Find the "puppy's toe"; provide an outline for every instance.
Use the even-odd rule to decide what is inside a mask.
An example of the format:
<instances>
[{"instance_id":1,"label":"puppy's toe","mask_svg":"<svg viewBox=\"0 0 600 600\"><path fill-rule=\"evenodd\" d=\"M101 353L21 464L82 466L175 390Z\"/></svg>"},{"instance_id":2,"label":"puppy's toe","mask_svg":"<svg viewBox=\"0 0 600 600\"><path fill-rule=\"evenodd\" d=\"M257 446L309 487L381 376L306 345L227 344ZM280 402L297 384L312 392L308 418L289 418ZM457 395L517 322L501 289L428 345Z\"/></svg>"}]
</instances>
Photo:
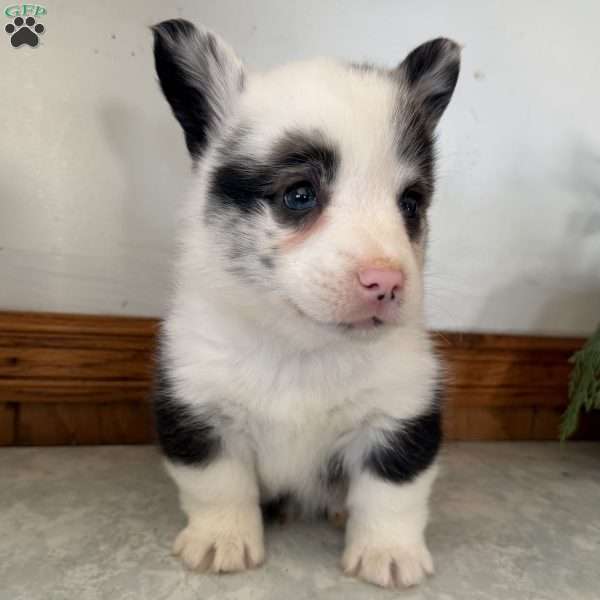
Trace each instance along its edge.
<instances>
[{"instance_id":1,"label":"puppy's toe","mask_svg":"<svg viewBox=\"0 0 600 600\"><path fill-rule=\"evenodd\" d=\"M379 548L375 546L367 546L360 548L350 546L345 550L342 560L342 567L347 574L382 587L393 587L398 586L409 587L418 584L429 574L434 574L433 562L429 552L424 544L419 544L412 546L400 546L388 548Z\"/></svg>"},{"instance_id":2,"label":"puppy's toe","mask_svg":"<svg viewBox=\"0 0 600 600\"><path fill-rule=\"evenodd\" d=\"M242 571L262 564L265 556L262 524L258 507L241 511L231 511L219 510L217 519L209 511L195 517L176 539L173 548L174 554L178 555L189 569L219 573Z\"/></svg>"}]
</instances>

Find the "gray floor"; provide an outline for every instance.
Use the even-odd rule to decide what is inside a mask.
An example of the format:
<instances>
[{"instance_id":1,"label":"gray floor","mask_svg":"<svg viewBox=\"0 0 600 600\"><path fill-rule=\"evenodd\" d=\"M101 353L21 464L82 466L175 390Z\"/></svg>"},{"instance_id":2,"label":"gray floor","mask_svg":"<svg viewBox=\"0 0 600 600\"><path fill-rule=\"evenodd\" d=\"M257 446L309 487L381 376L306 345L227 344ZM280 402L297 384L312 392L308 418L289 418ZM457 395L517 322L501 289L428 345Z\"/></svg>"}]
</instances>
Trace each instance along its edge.
<instances>
[{"instance_id":1,"label":"gray floor","mask_svg":"<svg viewBox=\"0 0 600 600\"><path fill-rule=\"evenodd\" d=\"M0 451L0 596L1 600L108 599L114 600L311 599L399 598L449 600L600 599L600 445L572 443L562 452L557 444L457 444L446 447L443 473L433 498L433 517L428 536L438 573L421 587L407 591L384 591L342 576L337 565L342 546L342 534L325 523L273 526L267 531L268 563L264 568L244 575L206 576L186 572L169 553L170 542L183 524L174 488L163 473L155 450L147 447L4 449Z\"/></svg>"}]
</instances>

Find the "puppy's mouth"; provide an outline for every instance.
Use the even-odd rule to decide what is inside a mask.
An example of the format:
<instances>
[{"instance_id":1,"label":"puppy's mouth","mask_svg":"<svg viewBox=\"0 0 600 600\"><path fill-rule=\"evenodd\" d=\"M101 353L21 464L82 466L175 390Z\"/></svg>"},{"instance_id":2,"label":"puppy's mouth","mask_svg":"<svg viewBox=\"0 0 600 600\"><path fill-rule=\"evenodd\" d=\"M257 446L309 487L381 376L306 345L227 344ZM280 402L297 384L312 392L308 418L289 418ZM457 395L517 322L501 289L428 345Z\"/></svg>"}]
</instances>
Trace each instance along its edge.
<instances>
[{"instance_id":1,"label":"puppy's mouth","mask_svg":"<svg viewBox=\"0 0 600 600\"><path fill-rule=\"evenodd\" d=\"M305 312L292 300L288 298L288 302L298 315L313 322L314 323L321 326L330 327L347 331L371 331L376 329L380 329L389 324L389 323L377 316L372 316L368 318L350 322L331 322L321 321L312 317Z\"/></svg>"},{"instance_id":2,"label":"puppy's mouth","mask_svg":"<svg viewBox=\"0 0 600 600\"><path fill-rule=\"evenodd\" d=\"M376 316L372 316L372 317L354 322L346 323L341 323L337 325L347 330L366 331L381 327L387 324L382 319Z\"/></svg>"}]
</instances>

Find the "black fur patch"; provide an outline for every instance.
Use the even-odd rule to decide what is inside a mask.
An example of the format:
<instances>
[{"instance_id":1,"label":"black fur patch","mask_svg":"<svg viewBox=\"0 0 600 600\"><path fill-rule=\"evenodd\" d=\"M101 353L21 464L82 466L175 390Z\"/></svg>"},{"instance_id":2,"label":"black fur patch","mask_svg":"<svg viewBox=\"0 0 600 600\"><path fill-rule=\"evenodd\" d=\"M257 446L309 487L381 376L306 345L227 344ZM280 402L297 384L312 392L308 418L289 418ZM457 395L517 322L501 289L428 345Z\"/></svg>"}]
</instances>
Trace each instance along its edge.
<instances>
[{"instance_id":1,"label":"black fur patch","mask_svg":"<svg viewBox=\"0 0 600 600\"><path fill-rule=\"evenodd\" d=\"M409 238L413 243L419 243L427 229L427 211L430 206L433 183L423 179L417 181L406 187L398 199L398 205L404 221L406 230ZM414 214L407 213L403 207L405 200L415 199L417 209Z\"/></svg>"},{"instance_id":2,"label":"black fur patch","mask_svg":"<svg viewBox=\"0 0 600 600\"><path fill-rule=\"evenodd\" d=\"M412 89L416 91L419 102L422 106L424 114L434 127L445 110L451 98L458 79L460 67L458 56L457 45L448 39L439 38L423 44L410 53L401 65L407 81ZM427 82L421 86L422 82Z\"/></svg>"},{"instance_id":3,"label":"black fur patch","mask_svg":"<svg viewBox=\"0 0 600 600\"><path fill-rule=\"evenodd\" d=\"M440 62L443 52L444 40L440 38L424 43L412 51L405 60L407 77L410 84L413 85L432 70L436 64Z\"/></svg>"},{"instance_id":4,"label":"black fur patch","mask_svg":"<svg viewBox=\"0 0 600 600\"><path fill-rule=\"evenodd\" d=\"M426 413L413 419L399 422L396 429L386 433L386 443L372 449L365 462L366 468L383 479L396 483L409 482L430 466L438 453L442 437L440 409L436 406Z\"/></svg>"},{"instance_id":5,"label":"black fur patch","mask_svg":"<svg viewBox=\"0 0 600 600\"><path fill-rule=\"evenodd\" d=\"M398 200L400 206L402 195L408 188L416 190L419 197L418 212L414 218L408 218L403 214L407 232L411 241L418 242L422 237L427 228L427 211L430 205L435 186L435 149L433 136L423 117L416 106L410 105L400 118L396 126L398 134L398 155L400 160L410 164L418 169L419 177L405 188L401 193Z\"/></svg>"},{"instance_id":6,"label":"black fur patch","mask_svg":"<svg viewBox=\"0 0 600 600\"><path fill-rule=\"evenodd\" d=\"M172 386L164 369L159 368L156 376L153 402L155 426L158 436L159 443L164 453L171 461L188 465L200 465L205 464L214 458L220 450L221 442L215 427L206 419L202 419L195 414L184 404L178 401L174 394Z\"/></svg>"},{"instance_id":7,"label":"black fur patch","mask_svg":"<svg viewBox=\"0 0 600 600\"><path fill-rule=\"evenodd\" d=\"M154 51L155 65L161 88L184 132L187 148L194 159L199 158L206 146L209 130L218 125L218 107L214 104L224 100L217 97L211 86L215 86L213 70L224 71L230 66L223 64L223 57L218 48L218 42L210 32L199 32L191 22L181 19L175 19L162 22L152 27L154 38ZM244 80L241 72L237 84L239 90L243 89ZM194 74L189 73L190 66L193 66Z\"/></svg>"},{"instance_id":8,"label":"black fur patch","mask_svg":"<svg viewBox=\"0 0 600 600\"><path fill-rule=\"evenodd\" d=\"M271 523L278 520L283 521L285 517L286 511L292 499L290 493L283 493L278 496L267 500L261 503L261 507L262 515L265 521L266 522Z\"/></svg>"},{"instance_id":9,"label":"black fur patch","mask_svg":"<svg viewBox=\"0 0 600 600\"><path fill-rule=\"evenodd\" d=\"M214 110L201 86L208 83L195 81L192 85L179 60L174 52L174 48L188 38L196 34L196 28L188 21L181 19L175 19L160 23L152 28L154 36L154 49L155 65L162 90L172 108L175 116L183 128L188 149L192 156L198 157L206 145L208 128L215 120ZM210 48L209 42L206 50Z\"/></svg>"},{"instance_id":10,"label":"black fur patch","mask_svg":"<svg viewBox=\"0 0 600 600\"><path fill-rule=\"evenodd\" d=\"M427 218L426 215L420 215L415 218L410 218L403 216L404 221L406 230L410 241L417 244L420 240L425 229L426 221Z\"/></svg>"},{"instance_id":11,"label":"black fur patch","mask_svg":"<svg viewBox=\"0 0 600 600\"><path fill-rule=\"evenodd\" d=\"M424 101L425 107L429 114L434 116L437 120L443 114L449 103L458 79L460 68L459 63L456 62L451 64L444 70L443 77L445 81L443 90L437 93L427 96Z\"/></svg>"},{"instance_id":12,"label":"black fur patch","mask_svg":"<svg viewBox=\"0 0 600 600\"><path fill-rule=\"evenodd\" d=\"M329 189L335 178L339 161L335 148L324 140L320 134L314 133L309 135L296 132L290 132L281 138L271 151L267 160L262 161L238 152L228 153L225 144L222 150L222 164L213 172L210 191L209 215L223 211L234 210L248 216L266 205L271 209L276 220L283 225L296 226L302 225L315 213L299 214L288 210L283 206L282 197L287 188L301 181L308 181L317 189L321 211L327 202Z\"/></svg>"}]
</instances>

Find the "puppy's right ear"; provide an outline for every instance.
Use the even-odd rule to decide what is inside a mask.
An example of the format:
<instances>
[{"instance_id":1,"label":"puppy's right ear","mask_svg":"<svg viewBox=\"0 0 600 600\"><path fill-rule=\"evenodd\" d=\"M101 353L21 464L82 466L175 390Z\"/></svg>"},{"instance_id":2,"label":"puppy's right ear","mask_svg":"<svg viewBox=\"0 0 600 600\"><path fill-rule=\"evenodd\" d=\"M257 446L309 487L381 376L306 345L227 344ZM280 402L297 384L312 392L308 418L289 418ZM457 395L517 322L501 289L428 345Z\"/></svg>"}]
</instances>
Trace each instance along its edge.
<instances>
[{"instance_id":1,"label":"puppy's right ear","mask_svg":"<svg viewBox=\"0 0 600 600\"><path fill-rule=\"evenodd\" d=\"M413 97L421 107L426 121L433 131L439 120L449 103L455 88L459 74L460 66L460 55L461 47L454 41L444 38L437 38L421 45L412 51L396 69L407 85Z\"/></svg>"},{"instance_id":2,"label":"puppy's right ear","mask_svg":"<svg viewBox=\"0 0 600 600\"><path fill-rule=\"evenodd\" d=\"M197 29L192 23L181 19L165 21L153 26L155 66L162 90L184 131L187 147L193 158L199 158L206 146L210 136L225 121L244 86L244 71L241 63L231 48L210 31Z\"/></svg>"}]
</instances>

